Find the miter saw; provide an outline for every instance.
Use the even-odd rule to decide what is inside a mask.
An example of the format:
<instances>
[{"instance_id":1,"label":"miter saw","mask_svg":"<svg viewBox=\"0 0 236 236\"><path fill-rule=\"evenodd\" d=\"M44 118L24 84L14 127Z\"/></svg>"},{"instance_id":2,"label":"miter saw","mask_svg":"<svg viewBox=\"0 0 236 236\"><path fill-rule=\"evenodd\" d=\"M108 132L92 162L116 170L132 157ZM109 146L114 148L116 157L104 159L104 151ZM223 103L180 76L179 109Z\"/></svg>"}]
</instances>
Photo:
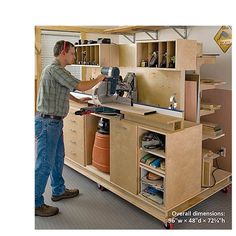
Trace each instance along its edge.
<instances>
[{"instance_id":1,"label":"miter saw","mask_svg":"<svg viewBox=\"0 0 236 236\"><path fill-rule=\"evenodd\" d=\"M128 72L124 79L120 75L120 71L118 67L103 67L101 70L101 74L105 75L105 79L101 82L93 89L92 96L93 104L96 106L84 107L74 113L77 115L83 115L93 113L100 113L108 115L118 115L120 114L119 110L103 106L103 104L110 103L120 103L132 106L134 102L137 102L136 76L135 73Z\"/></svg>"}]
</instances>

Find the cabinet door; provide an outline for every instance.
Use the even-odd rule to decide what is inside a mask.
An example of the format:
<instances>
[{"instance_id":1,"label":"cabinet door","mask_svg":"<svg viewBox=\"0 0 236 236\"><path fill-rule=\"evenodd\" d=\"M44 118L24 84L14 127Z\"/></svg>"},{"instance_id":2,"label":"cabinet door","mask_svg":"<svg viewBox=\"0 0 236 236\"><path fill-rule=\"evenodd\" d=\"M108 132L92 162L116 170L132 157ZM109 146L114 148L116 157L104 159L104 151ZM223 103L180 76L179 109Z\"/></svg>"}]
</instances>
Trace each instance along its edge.
<instances>
[{"instance_id":1,"label":"cabinet door","mask_svg":"<svg viewBox=\"0 0 236 236\"><path fill-rule=\"evenodd\" d=\"M138 180L137 146L137 126L129 122L122 120L111 120L110 123L110 180L122 188L132 193L137 194Z\"/></svg>"},{"instance_id":2,"label":"cabinet door","mask_svg":"<svg viewBox=\"0 0 236 236\"><path fill-rule=\"evenodd\" d=\"M65 118L64 123L64 134L65 152L65 156L70 159L81 165L85 165L84 148L84 117L77 116L73 113L77 110L72 108L71 108L69 113L67 117Z\"/></svg>"}]
</instances>

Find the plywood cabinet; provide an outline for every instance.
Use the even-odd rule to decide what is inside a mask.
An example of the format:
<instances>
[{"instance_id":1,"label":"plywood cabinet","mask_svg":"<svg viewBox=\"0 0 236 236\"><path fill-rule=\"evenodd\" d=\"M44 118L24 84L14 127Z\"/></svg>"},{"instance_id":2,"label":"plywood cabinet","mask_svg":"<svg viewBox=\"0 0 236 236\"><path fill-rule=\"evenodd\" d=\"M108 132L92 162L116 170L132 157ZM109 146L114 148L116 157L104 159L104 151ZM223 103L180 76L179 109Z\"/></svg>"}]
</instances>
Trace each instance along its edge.
<instances>
[{"instance_id":1,"label":"plywood cabinet","mask_svg":"<svg viewBox=\"0 0 236 236\"><path fill-rule=\"evenodd\" d=\"M137 125L133 123L127 121L116 119L112 119L110 122L110 144L111 148L110 153L110 180L114 183L128 191L137 194L138 175L137 160Z\"/></svg>"},{"instance_id":2,"label":"plywood cabinet","mask_svg":"<svg viewBox=\"0 0 236 236\"><path fill-rule=\"evenodd\" d=\"M140 194L147 199L160 205L164 208L168 209L188 199L201 192L201 126L194 126L178 132L166 132L161 130L138 126L139 146L139 151L140 183ZM163 140L164 147L160 149L145 149L142 145L142 138L144 134L152 132ZM148 181L145 177L150 172L160 177L156 186L155 181ZM149 164L147 159L146 164L144 164L142 158L148 157L152 160L160 162L155 168L154 161Z\"/></svg>"}]
</instances>

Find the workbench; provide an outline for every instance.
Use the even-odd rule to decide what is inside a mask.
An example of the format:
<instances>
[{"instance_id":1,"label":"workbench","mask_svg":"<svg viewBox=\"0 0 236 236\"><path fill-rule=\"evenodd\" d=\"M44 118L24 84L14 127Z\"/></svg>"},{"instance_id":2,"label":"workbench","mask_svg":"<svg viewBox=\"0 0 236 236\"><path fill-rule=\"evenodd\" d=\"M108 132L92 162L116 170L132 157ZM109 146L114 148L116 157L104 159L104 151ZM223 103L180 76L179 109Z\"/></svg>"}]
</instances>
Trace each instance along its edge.
<instances>
[{"instance_id":1,"label":"workbench","mask_svg":"<svg viewBox=\"0 0 236 236\"><path fill-rule=\"evenodd\" d=\"M165 227L169 228L173 226L171 220L176 215L173 213L186 211L227 186L231 184L231 173L221 170L215 171L216 183L212 188L201 188L202 156L202 125L185 121L175 117L164 119L164 114L160 117L156 114L144 116L140 120L140 115L129 114L125 113L124 119L98 114L92 114L84 116L78 116L73 113L85 105L71 102L69 115L64 120L65 160L65 164L97 183L101 187L109 190L160 220L164 223ZM94 140L97 129L98 121L102 117L110 120L110 174L105 173L92 166L92 153ZM164 185L163 193L161 204L152 199L142 195L145 184L142 179L149 171L162 177ZM141 139L143 134L149 131L165 136L165 150L145 150L141 145ZM165 170L155 169L140 162L141 159L146 153L150 153L161 158L165 163Z\"/></svg>"}]
</instances>

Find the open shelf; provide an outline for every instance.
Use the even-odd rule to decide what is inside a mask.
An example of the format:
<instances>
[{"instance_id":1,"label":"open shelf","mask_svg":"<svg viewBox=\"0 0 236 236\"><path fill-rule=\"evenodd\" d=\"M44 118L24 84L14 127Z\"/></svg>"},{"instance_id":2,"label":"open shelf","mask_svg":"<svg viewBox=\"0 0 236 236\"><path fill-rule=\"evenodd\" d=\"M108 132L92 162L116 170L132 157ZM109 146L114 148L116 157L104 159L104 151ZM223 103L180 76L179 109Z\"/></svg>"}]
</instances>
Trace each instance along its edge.
<instances>
[{"instance_id":1,"label":"open shelf","mask_svg":"<svg viewBox=\"0 0 236 236\"><path fill-rule=\"evenodd\" d=\"M91 45L77 45L75 46L76 50L76 64L81 65L89 65L98 66L99 64L99 44L95 44Z\"/></svg>"},{"instance_id":2,"label":"open shelf","mask_svg":"<svg viewBox=\"0 0 236 236\"><path fill-rule=\"evenodd\" d=\"M174 41L170 41L166 42L147 42L137 43L137 67L143 67L165 69L175 69L175 55L176 51L175 48L176 42Z\"/></svg>"},{"instance_id":3,"label":"open shelf","mask_svg":"<svg viewBox=\"0 0 236 236\"><path fill-rule=\"evenodd\" d=\"M202 127L202 140L211 139L217 139L224 136L225 135L219 124L217 124L209 122L201 122L203 126Z\"/></svg>"},{"instance_id":4,"label":"open shelf","mask_svg":"<svg viewBox=\"0 0 236 236\"><path fill-rule=\"evenodd\" d=\"M165 187L165 180L162 175L156 174L157 175L155 176L159 178L156 180L149 180L147 177L150 171L143 168L140 169L141 174L140 185L140 192L141 196L142 196L153 201L154 202L161 205L164 203L165 190L164 185Z\"/></svg>"},{"instance_id":5,"label":"open shelf","mask_svg":"<svg viewBox=\"0 0 236 236\"><path fill-rule=\"evenodd\" d=\"M212 110L200 109L200 116L203 116L213 114L215 113L215 110Z\"/></svg>"},{"instance_id":6,"label":"open shelf","mask_svg":"<svg viewBox=\"0 0 236 236\"><path fill-rule=\"evenodd\" d=\"M85 44L81 45L75 45L76 51L76 60L75 65L90 67L107 66L119 66L119 46L114 44Z\"/></svg>"},{"instance_id":7,"label":"open shelf","mask_svg":"<svg viewBox=\"0 0 236 236\"><path fill-rule=\"evenodd\" d=\"M214 114L216 110L217 110L221 109L221 105L212 104L208 103L201 103L200 106L200 116L208 115L210 114Z\"/></svg>"},{"instance_id":8,"label":"open shelf","mask_svg":"<svg viewBox=\"0 0 236 236\"><path fill-rule=\"evenodd\" d=\"M149 41L141 41L136 43L136 66L139 67L157 68L159 70L187 70L192 70L196 69L196 60L197 44L195 40L190 40L179 39L175 40L171 40L165 41L161 40Z\"/></svg>"},{"instance_id":9,"label":"open shelf","mask_svg":"<svg viewBox=\"0 0 236 236\"><path fill-rule=\"evenodd\" d=\"M209 139L215 140L225 136L225 134L223 134L216 136L212 136L208 134L204 134L203 132L202 137L202 141Z\"/></svg>"},{"instance_id":10,"label":"open shelf","mask_svg":"<svg viewBox=\"0 0 236 236\"><path fill-rule=\"evenodd\" d=\"M146 149L141 147L140 150L146 152L157 156L165 159L166 158L164 150L158 149Z\"/></svg>"},{"instance_id":11,"label":"open shelf","mask_svg":"<svg viewBox=\"0 0 236 236\"><path fill-rule=\"evenodd\" d=\"M165 171L160 168L161 167L155 168L150 166L142 163L140 163L140 167L141 167L146 170L158 175L163 176L161 177L165 177Z\"/></svg>"},{"instance_id":12,"label":"open shelf","mask_svg":"<svg viewBox=\"0 0 236 236\"><path fill-rule=\"evenodd\" d=\"M226 82L224 81L217 81L211 78L201 78L200 83L200 87L201 91L205 90L214 89L218 86L220 86L226 84Z\"/></svg>"}]
</instances>

